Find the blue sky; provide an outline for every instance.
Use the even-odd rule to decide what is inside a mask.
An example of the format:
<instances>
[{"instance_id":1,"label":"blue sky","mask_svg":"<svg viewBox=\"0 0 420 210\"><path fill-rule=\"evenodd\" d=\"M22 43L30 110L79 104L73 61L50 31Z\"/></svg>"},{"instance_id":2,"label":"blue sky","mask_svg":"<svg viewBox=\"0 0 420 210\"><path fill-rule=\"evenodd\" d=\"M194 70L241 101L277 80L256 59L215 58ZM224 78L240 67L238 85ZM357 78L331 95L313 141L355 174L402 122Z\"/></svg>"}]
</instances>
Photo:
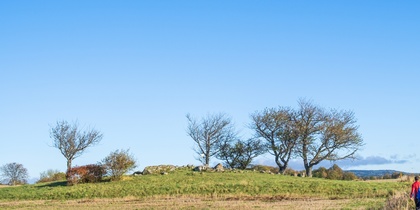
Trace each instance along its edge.
<instances>
[{"instance_id":1,"label":"blue sky","mask_svg":"<svg viewBox=\"0 0 420 210\"><path fill-rule=\"evenodd\" d=\"M82 125L94 127L103 132L104 138L100 144L87 150L84 155L74 160L73 165L95 164L115 149L130 149L139 162L138 171L149 165L166 164L183 165L200 163L194 158L193 141L186 135L187 113L200 117L210 113L225 113L232 117L236 128L245 139L253 133L247 126L250 122L249 114L267 107L288 106L296 107L298 98L307 98L324 107L351 110L355 113L365 145L358 154L359 160L341 162L344 169L391 169L420 173L418 148L420 140L418 136L420 113L419 81L420 75L420 1L187 1L0 1L0 165L12 162L22 163L28 170L31 177L38 177L40 172L50 169L66 170L66 161L57 148L52 147L49 130L58 120L77 121ZM258 157L257 163L273 163L271 155ZM301 160L294 160L291 167L302 169Z\"/></svg>"}]
</instances>

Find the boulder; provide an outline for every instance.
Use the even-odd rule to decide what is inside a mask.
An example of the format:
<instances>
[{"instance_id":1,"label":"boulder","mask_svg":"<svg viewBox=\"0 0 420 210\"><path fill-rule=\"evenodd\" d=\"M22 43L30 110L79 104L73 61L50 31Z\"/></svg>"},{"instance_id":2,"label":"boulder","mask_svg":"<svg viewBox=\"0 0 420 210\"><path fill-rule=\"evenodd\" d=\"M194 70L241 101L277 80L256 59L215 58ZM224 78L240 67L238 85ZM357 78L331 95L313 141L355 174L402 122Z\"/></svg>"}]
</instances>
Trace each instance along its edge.
<instances>
[{"instance_id":1,"label":"boulder","mask_svg":"<svg viewBox=\"0 0 420 210\"><path fill-rule=\"evenodd\" d=\"M213 169L217 172L223 172L224 170L224 168L222 164L220 163L216 165Z\"/></svg>"},{"instance_id":2,"label":"boulder","mask_svg":"<svg viewBox=\"0 0 420 210\"><path fill-rule=\"evenodd\" d=\"M136 171L131 175L135 176L139 176L143 174L144 173L140 171Z\"/></svg>"},{"instance_id":3,"label":"boulder","mask_svg":"<svg viewBox=\"0 0 420 210\"><path fill-rule=\"evenodd\" d=\"M200 166L198 166L193 169L193 171L202 172L202 171L206 171L208 167L204 165Z\"/></svg>"},{"instance_id":4,"label":"boulder","mask_svg":"<svg viewBox=\"0 0 420 210\"><path fill-rule=\"evenodd\" d=\"M178 167L171 165L159 165L157 166L149 166L145 167L142 173L144 175L153 174L157 174L168 173L173 171Z\"/></svg>"}]
</instances>

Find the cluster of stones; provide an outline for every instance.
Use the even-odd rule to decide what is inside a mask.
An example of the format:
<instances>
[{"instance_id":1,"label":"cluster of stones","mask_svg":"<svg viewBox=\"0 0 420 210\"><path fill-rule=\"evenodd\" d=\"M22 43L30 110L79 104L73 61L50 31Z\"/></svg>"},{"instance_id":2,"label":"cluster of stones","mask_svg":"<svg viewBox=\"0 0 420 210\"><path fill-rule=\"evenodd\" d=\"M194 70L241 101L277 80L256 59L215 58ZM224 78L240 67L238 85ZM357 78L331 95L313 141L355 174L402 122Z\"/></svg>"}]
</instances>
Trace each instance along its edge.
<instances>
[{"instance_id":1,"label":"cluster of stones","mask_svg":"<svg viewBox=\"0 0 420 210\"><path fill-rule=\"evenodd\" d=\"M143 175L156 174L167 175L168 173L173 171L177 169L177 166L171 165L160 165L156 166L151 166L145 167L142 173Z\"/></svg>"},{"instance_id":2,"label":"cluster of stones","mask_svg":"<svg viewBox=\"0 0 420 210\"><path fill-rule=\"evenodd\" d=\"M267 170L261 170L258 172L268 174L277 174L272 172L273 171ZM255 169L254 171L256 171Z\"/></svg>"},{"instance_id":3,"label":"cluster of stones","mask_svg":"<svg viewBox=\"0 0 420 210\"><path fill-rule=\"evenodd\" d=\"M182 166L167 165L149 166L145 167L143 171L137 171L133 173L133 176L146 175L154 175L158 174L162 175L166 175L176 170L182 169L193 170L191 171L201 172L205 171L210 172L221 172L225 171L223 165L219 163L214 167L212 168L205 165L197 166L190 165Z\"/></svg>"},{"instance_id":4,"label":"cluster of stones","mask_svg":"<svg viewBox=\"0 0 420 210\"><path fill-rule=\"evenodd\" d=\"M212 168L205 165L195 167L193 170L194 171L200 172L204 171L208 171L223 172L225 170L222 164L220 163L218 164L214 167Z\"/></svg>"}]
</instances>

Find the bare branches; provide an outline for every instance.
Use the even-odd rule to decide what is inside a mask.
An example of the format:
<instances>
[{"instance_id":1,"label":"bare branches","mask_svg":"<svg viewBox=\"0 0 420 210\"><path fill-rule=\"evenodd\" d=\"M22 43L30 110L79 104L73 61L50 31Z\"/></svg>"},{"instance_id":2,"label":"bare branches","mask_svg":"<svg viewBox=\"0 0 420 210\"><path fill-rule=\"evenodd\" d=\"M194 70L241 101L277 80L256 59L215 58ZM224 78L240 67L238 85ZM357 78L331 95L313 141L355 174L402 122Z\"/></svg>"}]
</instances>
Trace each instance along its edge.
<instances>
[{"instance_id":1,"label":"bare branches","mask_svg":"<svg viewBox=\"0 0 420 210\"><path fill-rule=\"evenodd\" d=\"M280 107L277 109L266 109L261 112L257 112L251 116L252 120L251 128L255 129L256 137L264 139L269 153L274 155L276 164L278 165L280 173L284 173L289 161L293 154L293 150L296 144L297 140L297 133L295 128L293 119L295 114L290 108L284 107Z\"/></svg>"},{"instance_id":2,"label":"bare branches","mask_svg":"<svg viewBox=\"0 0 420 210\"><path fill-rule=\"evenodd\" d=\"M289 161L292 156L300 156L303 160L307 176L312 176L312 167L325 160L334 161L353 157L356 151L363 145L363 141L359 133L357 132L358 128L353 112L332 110L327 111L309 101L302 99L298 101L299 107L296 111L285 107L266 109L251 116L253 121L251 126L255 131L257 137L265 140L269 153L275 157L275 162L279 167L281 172L285 170Z\"/></svg>"},{"instance_id":3,"label":"bare branches","mask_svg":"<svg viewBox=\"0 0 420 210\"><path fill-rule=\"evenodd\" d=\"M356 119L354 117L354 113L350 111L338 111L333 109L328 112L315 105L308 101L300 100L298 114L295 120L297 123L297 128L299 135L298 145L296 149L297 153L302 157L304 164L307 176L312 176L312 167L324 160L334 161L353 157L356 151L364 144L360 134L357 131Z\"/></svg>"},{"instance_id":4,"label":"bare branches","mask_svg":"<svg viewBox=\"0 0 420 210\"><path fill-rule=\"evenodd\" d=\"M99 143L102 139L103 135L98 131L94 129L87 129L81 132L77 123L70 124L66 121L58 121L55 127L52 127L50 131L50 136L53 140L53 146L60 150L61 154L66 158L67 162L67 169L68 171L71 167L72 160L82 155L86 148L90 147Z\"/></svg>"},{"instance_id":5,"label":"bare branches","mask_svg":"<svg viewBox=\"0 0 420 210\"><path fill-rule=\"evenodd\" d=\"M9 184L10 185L24 184L28 181L26 180L28 177L28 172L26 168L21 164L17 163L10 163L5 165L0 168L1 176L2 177L4 178L3 182L5 182Z\"/></svg>"},{"instance_id":6,"label":"bare branches","mask_svg":"<svg viewBox=\"0 0 420 210\"><path fill-rule=\"evenodd\" d=\"M186 115L188 122L187 133L193 140L196 144L195 152L197 153L200 158L198 159L204 164L208 165L211 157L217 154L220 150L221 146L225 143L230 142L236 138L236 135L231 124L231 119L224 114L220 114L208 115L199 122L188 114Z\"/></svg>"}]
</instances>

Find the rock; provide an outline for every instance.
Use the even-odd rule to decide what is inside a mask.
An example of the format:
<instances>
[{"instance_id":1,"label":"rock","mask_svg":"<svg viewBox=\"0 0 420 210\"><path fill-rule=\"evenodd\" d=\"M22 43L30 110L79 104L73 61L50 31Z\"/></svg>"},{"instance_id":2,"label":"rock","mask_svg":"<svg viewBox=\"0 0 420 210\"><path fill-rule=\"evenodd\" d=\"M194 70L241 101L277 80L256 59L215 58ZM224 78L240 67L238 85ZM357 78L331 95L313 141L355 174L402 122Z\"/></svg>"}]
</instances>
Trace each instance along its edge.
<instances>
[{"instance_id":1,"label":"rock","mask_svg":"<svg viewBox=\"0 0 420 210\"><path fill-rule=\"evenodd\" d=\"M168 173L173 171L178 167L171 165L159 165L157 166L149 166L145 167L143 171L143 175L153 174L157 174Z\"/></svg>"},{"instance_id":2,"label":"rock","mask_svg":"<svg viewBox=\"0 0 420 210\"><path fill-rule=\"evenodd\" d=\"M214 170L217 172L223 172L224 170L224 168L222 164L220 163L218 164L214 167Z\"/></svg>"},{"instance_id":3,"label":"rock","mask_svg":"<svg viewBox=\"0 0 420 210\"><path fill-rule=\"evenodd\" d=\"M202 166L198 166L193 169L193 171L198 171L199 172L206 171L207 170L207 166L203 165Z\"/></svg>"},{"instance_id":4,"label":"rock","mask_svg":"<svg viewBox=\"0 0 420 210\"><path fill-rule=\"evenodd\" d=\"M143 175L143 172L139 171L136 171L131 175L136 176Z\"/></svg>"}]
</instances>

